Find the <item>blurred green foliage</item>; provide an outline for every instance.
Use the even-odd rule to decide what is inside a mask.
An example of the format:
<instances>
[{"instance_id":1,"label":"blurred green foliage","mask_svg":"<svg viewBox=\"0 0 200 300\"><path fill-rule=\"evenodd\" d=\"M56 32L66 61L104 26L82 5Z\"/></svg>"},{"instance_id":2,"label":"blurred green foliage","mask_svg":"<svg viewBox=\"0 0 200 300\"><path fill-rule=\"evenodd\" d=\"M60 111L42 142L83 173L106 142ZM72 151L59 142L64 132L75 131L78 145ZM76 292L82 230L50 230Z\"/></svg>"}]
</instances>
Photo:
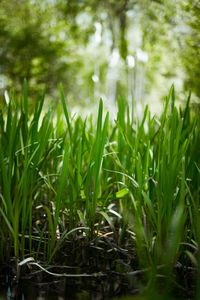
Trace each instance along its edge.
<instances>
[{"instance_id":1,"label":"blurred green foliage","mask_svg":"<svg viewBox=\"0 0 200 300\"><path fill-rule=\"evenodd\" d=\"M60 80L63 80L64 73L68 67L68 64L62 60L63 54L65 50L65 43L61 40L51 40L52 35L58 33L58 28L52 26L52 8L48 6L44 7L37 2L33 2L21 0L17 1L12 0L10 1L1 1L0 20L0 41L1 47L0 51L1 67L1 72L7 77L7 86L14 86L18 89L26 77L32 88L43 86L44 81L50 92Z\"/></svg>"},{"instance_id":2,"label":"blurred green foliage","mask_svg":"<svg viewBox=\"0 0 200 300\"><path fill-rule=\"evenodd\" d=\"M200 74L200 1L195 1L189 0L183 2L183 10L187 16L188 33L187 33L184 44L182 44L182 56L183 58L187 76L185 82L185 88L191 88L196 93L199 98L200 96L200 86L199 82Z\"/></svg>"},{"instance_id":3,"label":"blurred green foliage","mask_svg":"<svg viewBox=\"0 0 200 300\"><path fill-rule=\"evenodd\" d=\"M177 0L175 4L168 0L87 0L75 0L71 1L65 0L0 0L0 86L1 92L6 88L13 87L20 91L24 77L28 82L30 91L34 92L45 85L49 95L55 97L55 91L58 83L62 82L68 96L79 101L95 98L94 89L98 90L97 96L101 94L106 94L109 78L108 74L110 66L111 54L115 48L119 52L120 58L116 70L120 75L116 80L116 91L120 91L120 96L127 97L127 78L128 68L126 60L128 54L136 57L137 48L145 50L148 54L149 58L148 62L140 72L145 79L145 93L150 95L153 88L161 91L161 95L165 93L166 82L169 81L169 85L179 79L180 85L179 90L191 88L196 95L200 97L200 86L198 81L200 69L200 5L198 1L189 0L185 1ZM101 25L100 40L95 40L95 27L97 23ZM94 74L98 75L98 84L91 78ZM135 67L134 73L139 72Z\"/></svg>"}]
</instances>

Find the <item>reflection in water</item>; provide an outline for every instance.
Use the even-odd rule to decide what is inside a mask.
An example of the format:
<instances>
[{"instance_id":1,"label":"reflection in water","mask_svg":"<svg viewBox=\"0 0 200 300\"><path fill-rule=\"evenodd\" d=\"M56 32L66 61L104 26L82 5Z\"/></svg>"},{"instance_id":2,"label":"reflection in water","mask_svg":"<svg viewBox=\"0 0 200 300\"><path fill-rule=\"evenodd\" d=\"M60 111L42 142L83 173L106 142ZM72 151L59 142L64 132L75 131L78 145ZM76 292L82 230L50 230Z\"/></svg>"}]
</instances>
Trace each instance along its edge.
<instances>
[{"instance_id":1,"label":"reflection in water","mask_svg":"<svg viewBox=\"0 0 200 300\"><path fill-rule=\"evenodd\" d=\"M55 281L49 282L40 283L39 278L34 280L34 282L29 280L23 280L17 284L12 282L6 283L4 280L3 290L0 286L0 300L67 300L95 300L112 299L113 297L117 297L117 295L127 293L127 282L123 281L122 279L110 276L109 281L107 277L103 279L98 278L82 279L63 279Z\"/></svg>"},{"instance_id":2,"label":"reflection in water","mask_svg":"<svg viewBox=\"0 0 200 300\"><path fill-rule=\"evenodd\" d=\"M10 286L8 286L7 297L8 300L12 299L11 298L11 293Z\"/></svg>"},{"instance_id":3,"label":"reflection in water","mask_svg":"<svg viewBox=\"0 0 200 300\"><path fill-rule=\"evenodd\" d=\"M3 288L0 288L0 300L57 300L74 299L70 297L71 296L65 298L62 296L58 295L52 291L48 291L40 290L37 286L27 285L28 286L14 285L10 284L9 286ZM87 298L83 298L81 299L85 299Z\"/></svg>"}]
</instances>

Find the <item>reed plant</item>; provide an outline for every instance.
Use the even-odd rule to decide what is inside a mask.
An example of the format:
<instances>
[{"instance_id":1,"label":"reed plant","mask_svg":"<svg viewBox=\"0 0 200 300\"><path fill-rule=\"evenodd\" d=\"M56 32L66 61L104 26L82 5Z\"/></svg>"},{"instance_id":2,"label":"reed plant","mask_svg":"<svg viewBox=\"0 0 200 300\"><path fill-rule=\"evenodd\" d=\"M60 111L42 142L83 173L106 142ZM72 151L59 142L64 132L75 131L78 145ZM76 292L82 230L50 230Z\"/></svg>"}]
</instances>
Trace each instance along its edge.
<instances>
[{"instance_id":1,"label":"reed plant","mask_svg":"<svg viewBox=\"0 0 200 300\"><path fill-rule=\"evenodd\" d=\"M118 99L118 113L114 125L109 120L109 113L103 118L103 101L100 100L97 120L87 119L83 120L80 116L74 117L69 114L62 87L60 86L61 102L58 106L56 114L50 109L44 113L45 90L36 102L34 112L29 112L27 85L25 80L24 85L24 94L19 103L12 92L9 96L9 102L0 114L0 258L3 263L14 256L16 260L16 265L28 255L48 264L55 260L61 248L69 238L75 239L80 234L85 237L86 242L100 239L106 223L116 245L126 248L125 241L127 237L136 253L137 264L141 270L146 270L145 281L149 291L165 290L167 296L180 284L175 277L177 266L184 266L184 270L194 269L196 281L196 299L200 298L199 246L200 242L200 215L199 211L200 179L200 118L190 105L190 94L184 107L179 109L175 106L175 94L173 85L166 99L162 116L151 116L149 109L145 107L143 119L133 118L134 112L130 112L126 100Z\"/></svg>"}]
</instances>

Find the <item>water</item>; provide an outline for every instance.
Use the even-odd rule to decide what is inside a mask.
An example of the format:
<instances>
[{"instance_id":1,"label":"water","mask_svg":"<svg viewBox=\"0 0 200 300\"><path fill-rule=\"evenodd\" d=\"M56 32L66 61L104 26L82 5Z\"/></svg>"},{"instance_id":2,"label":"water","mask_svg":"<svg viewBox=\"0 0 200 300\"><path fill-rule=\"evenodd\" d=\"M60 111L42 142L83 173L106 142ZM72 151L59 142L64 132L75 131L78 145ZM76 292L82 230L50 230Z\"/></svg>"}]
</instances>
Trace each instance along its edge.
<instances>
[{"instance_id":1,"label":"water","mask_svg":"<svg viewBox=\"0 0 200 300\"><path fill-rule=\"evenodd\" d=\"M117 297L126 293L128 289L128 283L121 279L115 276L107 278L102 279L98 278L77 278L79 279L66 278L57 280L52 277L50 282L48 277L46 281L40 282L40 275L38 278L34 278L32 281L24 279L17 284L16 282L9 282L7 278L6 281L0 283L0 300L67 300L96 300L111 299Z\"/></svg>"}]
</instances>

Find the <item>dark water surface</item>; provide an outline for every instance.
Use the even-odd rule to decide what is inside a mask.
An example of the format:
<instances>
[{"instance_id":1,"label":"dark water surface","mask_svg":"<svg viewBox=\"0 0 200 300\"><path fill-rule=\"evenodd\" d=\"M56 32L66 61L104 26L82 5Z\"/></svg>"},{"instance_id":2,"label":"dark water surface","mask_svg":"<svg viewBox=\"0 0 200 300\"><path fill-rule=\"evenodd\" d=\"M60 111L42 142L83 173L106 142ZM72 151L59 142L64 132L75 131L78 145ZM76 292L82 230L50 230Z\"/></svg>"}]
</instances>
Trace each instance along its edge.
<instances>
[{"instance_id":1,"label":"dark water surface","mask_svg":"<svg viewBox=\"0 0 200 300\"><path fill-rule=\"evenodd\" d=\"M126 294L129 289L127 282L115 276L108 278L101 279L97 278L88 278L76 279L66 278L61 280L57 280L49 281L41 283L24 279L17 283L13 281L9 282L8 276L4 282L0 282L0 300L63 300L67 299L80 300L90 300L88 299L97 300L110 299Z\"/></svg>"},{"instance_id":2,"label":"dark water surface","mask_svg":"<svg viewBox=\"0 0 200 300\"><path fill-rule=\"evenodd\" d=\"M56 258L58 263L54 266L48 266L48 270L55 274L72 274L73 277L59 277L43 271L37 266L25 264L20 268L19 276L20 280L17 282L15 276L17 272L15 267L14 258L6 264L0 266L0 300L63 300L67 299L80 300L94 300L115 299L125 295L132 295L138 292L135 288L140 280L139 276L128 275L138 267L135 264L135 255L116 246L112 246L112 241L104 241L102 238L96 248L94 245L80 244L79 240L77 243L68 245L62 250ZM82 273L88 277L80 277ZM74 252L70 249L75 249Z\"/></svg>"}]
</instances>

